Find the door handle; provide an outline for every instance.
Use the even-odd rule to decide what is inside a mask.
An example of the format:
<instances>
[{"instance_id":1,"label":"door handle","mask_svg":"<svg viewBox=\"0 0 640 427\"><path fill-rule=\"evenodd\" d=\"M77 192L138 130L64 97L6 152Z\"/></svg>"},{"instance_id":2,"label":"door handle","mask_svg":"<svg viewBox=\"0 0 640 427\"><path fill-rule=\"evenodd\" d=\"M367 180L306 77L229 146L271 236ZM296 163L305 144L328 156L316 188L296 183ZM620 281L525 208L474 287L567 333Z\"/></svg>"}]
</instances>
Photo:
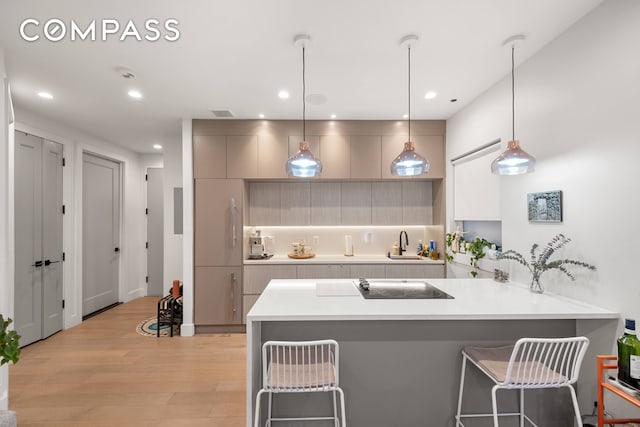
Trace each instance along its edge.
<instances>
[{"instance_id":1,"label":"door handle","mask_svg":"<svg viewBox=\"0 0 640 427\"><path fill-rule=\"evenodd\" d=\"M45 260L44 263L45 266L50 266L48 265L58 263L61 261L55 261Z\"/></svg>"},{"instance_id":2,"label":"door handle","mask_svg":"<svg viewBox=\"0 0 640 427\"><path fill-rule=\"evenodd\" d=\"M237 211L236 202L235 198L232 197L230 200L231 210L231 230L232 248L236 249L237 242L236 227L237 215L236 217Z\"/></svg>"},{"instance_id":3,"label":"door handle","mask_svg":"<svg viewBox=\"0 0 640 427\"><path fill-rule=\"evenodd\" d=\"M237 280L236 279L236 275L235 273L231 273L231 304L232 308L231 313L231 320L234 321L235 319L236 312L235 299L235 289Z\"/></svg>"},{"instance_id":4,"label":"door handle","mask_svg":"<svg viewBox=\"0 0 640 427\"><path fill-rule=\"evenodd\" d=\"M114 252L118 253L120 251L119 247L115 247L114 250Z\"/></svg>"},{"instance_id":5,"label":"door handle","mask_svg":"<svg viewBox=\"0 0 640 427\"><path fill-rule=\"evenodd\" d=\"M35 263L30 266L34 267L41 267L43 265L43 261L39 260L40 261L35 261Z\"/></svg>"}]
</instances>

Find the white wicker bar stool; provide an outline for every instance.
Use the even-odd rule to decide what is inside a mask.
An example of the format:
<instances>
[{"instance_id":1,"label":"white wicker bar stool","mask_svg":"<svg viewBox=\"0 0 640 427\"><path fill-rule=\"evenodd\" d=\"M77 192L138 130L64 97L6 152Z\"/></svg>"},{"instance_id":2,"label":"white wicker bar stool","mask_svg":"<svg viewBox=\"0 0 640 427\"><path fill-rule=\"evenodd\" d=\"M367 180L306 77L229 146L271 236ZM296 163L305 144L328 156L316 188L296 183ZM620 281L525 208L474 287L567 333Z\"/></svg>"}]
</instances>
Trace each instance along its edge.
<instances>
[{"instance_id":1,"label":"white wicker bar stool","mask_svg":"<svg viewBox=\"0 0 640 427\"><path fill-rule=\"evenodd\" d=\"M456 419L456 427L463 426L462 418L493 417L494 427L498 427L498 416L520 416L519 425L523 427L526 419L532 426L537 426L524 412L524 389L558 388L565 387L570 390L577 426L583 426L573 384L578 380L580 368L589 343L587 337L572 337L568 338L522 338L513 345L504 347L494 348L465 347L462 351L463 357ZM461 414L465 374L467 361L469 361L492 380L495 384L492 388L492 413L478 414ZM519 391L519 412L507 413L498 413L496 395L497 389L514 389Z\"/></svg>"},{"instance_id":2,"label":"white wicker bar stool","mask_svg":"<svg viewBox=\"0 0 640 427\"><path fill-rule=\"evenodd\" d=\"M294 342L284 341L269 341L263 344L262 351L262 360L263 378L262 389L257 393L256 398L254 426L258 427L260 420L260 401L263 394L268 392L268 412L265 426L271 427L273 421L334 420L334 427L346 427L344 396L343 390L339 386L339 350L338 343L334 340L319 340L315 341ZM333 416L319 417L277 418L272 417L273 394L284 393L307 393L310 392L333 392ZM338 410L336 394L340 395L340 417L338 417Z\"/></svg>"}]
</instances>

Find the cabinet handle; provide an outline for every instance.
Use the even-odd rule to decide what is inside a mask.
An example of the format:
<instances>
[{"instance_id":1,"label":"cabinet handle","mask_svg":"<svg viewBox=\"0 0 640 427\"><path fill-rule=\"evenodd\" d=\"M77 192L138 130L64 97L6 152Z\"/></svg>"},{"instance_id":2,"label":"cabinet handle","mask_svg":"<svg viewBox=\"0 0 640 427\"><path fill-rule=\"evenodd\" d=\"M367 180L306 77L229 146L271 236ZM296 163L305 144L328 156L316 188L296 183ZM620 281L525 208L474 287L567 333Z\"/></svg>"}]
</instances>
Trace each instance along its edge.
<instances>
[{"instance_id":1,"label":"cabinet handle","mask_svg":"<svg viewBox=\"0 0 640 427\"><path fill-rule=\"evenodd\" d=\"M231 218L231 232L232 248L236 249L237 241L236 226L237 214L236 210L237 211L235 198L232 197L230 200Z\"/></svg>"},{"instance_id":2,"label":"cabinet handle","mask_svg":"<svg viewBox=\"0 0 640 427\"><path fill-rule=\"evenodd\" d=\"M231 321L235 320L236 309L235 306L235 289L237 280L236 279L236 275L235 273L231 273Z\"/></svg>"}]
</instances>

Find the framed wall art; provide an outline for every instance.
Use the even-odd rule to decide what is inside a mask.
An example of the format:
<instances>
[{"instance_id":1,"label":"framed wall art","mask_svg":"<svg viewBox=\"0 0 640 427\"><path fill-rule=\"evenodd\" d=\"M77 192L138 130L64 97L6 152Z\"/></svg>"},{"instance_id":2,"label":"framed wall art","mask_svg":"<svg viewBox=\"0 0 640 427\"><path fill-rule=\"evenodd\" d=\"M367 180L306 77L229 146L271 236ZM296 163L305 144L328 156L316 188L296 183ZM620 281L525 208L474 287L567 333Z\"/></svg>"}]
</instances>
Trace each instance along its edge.
<instances>
[{"instance_id":1,"label":"framed wall art","mask_svg":"<svg viewBox=\"0 0 640 427\"><path fill-rule=\"evenodd\" d=\"M553 222L555 223L562 222L562 191L558 190L559 191L553 191L533 193L527 193L528 217L529 222Z\"/></svg>"}]
</instances>

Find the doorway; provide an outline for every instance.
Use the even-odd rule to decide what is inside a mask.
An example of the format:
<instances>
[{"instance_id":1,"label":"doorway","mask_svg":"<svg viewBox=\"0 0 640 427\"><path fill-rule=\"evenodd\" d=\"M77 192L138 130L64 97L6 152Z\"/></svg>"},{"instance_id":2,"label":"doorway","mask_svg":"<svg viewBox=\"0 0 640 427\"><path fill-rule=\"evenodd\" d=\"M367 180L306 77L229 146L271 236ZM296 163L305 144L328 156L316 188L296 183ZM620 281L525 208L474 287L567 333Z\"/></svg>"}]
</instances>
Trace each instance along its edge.
<instances>
[{"instance_id":1,"label":"doorway","mask_svg":"<svg viewBox=\"0 0 640 427\"><path fill-rule=\"evenodd\" d=\"M147 280L148 283L147 290L147 296L160 296L165 295L163 288L164 244L164 223L163 168L148 168L146 177L147 183Z\"/></svg>"},{"instance_id":2,"label":"doorway","mask_svg":"<svg viewBox=\"0 0 640 427\"><path fill-rule=\"evenodd\" d=\"M21 336L21 345L26 345L45 338L62 329L63 321L63 209L63 148L61 144L21 132L15 132L15 311L15 328Z\"/></svg>"},{"instance_id":3,"label":"doorway","mask_svg":"<svg viewBox=\"0 0 640 427\"><path fill-rule=\"evenodd\" d=\"M88 153L83 153L83 193L82 246L83 250L82 283L82 308L83 318L118 303L119 299L120 212L120 185L121 180L120 163Z\"/></svg>"}]
</instances>

